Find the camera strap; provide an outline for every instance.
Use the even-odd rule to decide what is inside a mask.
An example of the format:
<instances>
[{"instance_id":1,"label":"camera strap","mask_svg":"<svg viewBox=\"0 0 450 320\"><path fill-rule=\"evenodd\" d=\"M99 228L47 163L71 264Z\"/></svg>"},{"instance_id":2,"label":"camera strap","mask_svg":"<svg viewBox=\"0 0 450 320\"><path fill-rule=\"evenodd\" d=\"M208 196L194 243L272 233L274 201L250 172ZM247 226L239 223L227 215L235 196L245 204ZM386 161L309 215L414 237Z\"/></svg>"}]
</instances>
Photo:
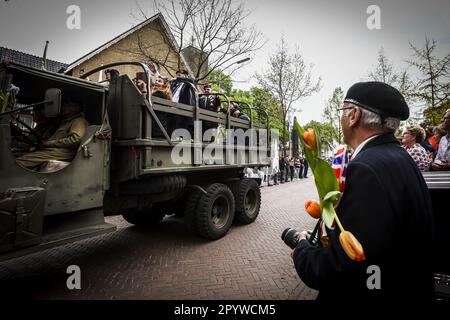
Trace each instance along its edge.
<instances>
[{"instance_id":1,"label":"camera strap","mask_svg":"<svg viewBox=\"0 0 450 320\"><path fill-rule=\"evenodd\" d=\"M319 232L322 219L319 219L313 231L308 240L312 245L317 246L319 238Z\"/></svg>"}]
</instances>

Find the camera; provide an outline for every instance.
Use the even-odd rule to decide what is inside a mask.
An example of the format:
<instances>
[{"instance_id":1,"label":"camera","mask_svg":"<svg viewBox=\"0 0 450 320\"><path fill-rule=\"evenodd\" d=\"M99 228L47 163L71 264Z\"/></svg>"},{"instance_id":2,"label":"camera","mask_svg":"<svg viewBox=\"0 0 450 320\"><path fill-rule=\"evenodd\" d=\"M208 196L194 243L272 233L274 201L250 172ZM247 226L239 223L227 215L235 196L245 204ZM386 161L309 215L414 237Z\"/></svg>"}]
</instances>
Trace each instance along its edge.
<instances>
[{"instance_id":1,"label":"camera","mask_svg":"<svg viewBox=\"0 0 450 320\"><path fill-rule=\"evenodd\" d=\"M300 233L300 232L295 229L291 228L286 228L283 232L281 236L281 238L291 249L295 249L299 241ZM307 232L306 238L311 244L316 245L318 240L317 231L317 226L314 231L307 231Z\"/></svg>"},{"instance_id":2,"label":"camera","mask_svg":"<svg viewBox=\"0 0 450 320\"><path fill-rule=\"evenodd\" d=\"M281 238L291 249L295 249L299 241L300 232L295 229L291 228L286 228L283 232L281 236Z\"/></svg>"}]
</instances>

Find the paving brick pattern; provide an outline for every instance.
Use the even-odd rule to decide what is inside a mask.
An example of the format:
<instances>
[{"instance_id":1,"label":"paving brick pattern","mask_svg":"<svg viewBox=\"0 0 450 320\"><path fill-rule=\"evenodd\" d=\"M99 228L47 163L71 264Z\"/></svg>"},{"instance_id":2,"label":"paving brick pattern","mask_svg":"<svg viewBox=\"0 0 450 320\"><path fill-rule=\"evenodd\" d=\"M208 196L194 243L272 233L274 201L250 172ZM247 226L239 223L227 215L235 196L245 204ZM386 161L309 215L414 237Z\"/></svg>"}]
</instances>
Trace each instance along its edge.
<instances>
[{"instance_id":1,"label":"paving brick pattern","mask_svg":"<svg viewBox=\"0 0 450 320\"><path fill-rule=\"evenodd\" d=\"M315 299L317 292L305 286L297 276L290 255L290 250L279 237L286 227L294 227L299 230L311 229L315 222L304 213L303 206L305 200L316 198L313 178L309 178L262 189L262 205L259 217L253 224L234 226L224 238L212 242L190 235L181 218L166 217L158 228L145 229L130 225L119 216L107 218L108 222L116 224L119 228L116 232L52 249L24 257L0 263L0 294L11 297L30 297L40 299L217 299ZM66 286L67 275L66 270L69 265L78 265L81 269L81 290L68 290Z\"/></svg>"}]
</instances>

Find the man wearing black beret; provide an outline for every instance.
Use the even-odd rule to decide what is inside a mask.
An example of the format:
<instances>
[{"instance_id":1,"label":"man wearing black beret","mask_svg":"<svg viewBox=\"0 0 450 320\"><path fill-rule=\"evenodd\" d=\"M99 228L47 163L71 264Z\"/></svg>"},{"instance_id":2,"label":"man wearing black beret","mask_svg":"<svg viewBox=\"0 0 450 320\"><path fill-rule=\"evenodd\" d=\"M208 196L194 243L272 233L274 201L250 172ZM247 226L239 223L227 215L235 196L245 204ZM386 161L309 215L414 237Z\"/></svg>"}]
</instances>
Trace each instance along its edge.
<instances>
[{"instance_id":1,"label":"man wearing black beret","mask_svg":"<svg viewBox=\"0 0 450 320\"><path fill-rule=\"evenodd\" d=\"M339 228L332 229L328 246L314 246L307 241L305 232L301 233L300 240L293 254L294 263L299 276L309 287L319 290L318 299L329 300L378 300L401 301L415 300L428 301L434 298L434 285L432 265L432 248L433 230L431 202L427 187L421 174L414 161L400 145L394 136L401 120L406 120L409 116L409 109L403 97L398 90L384 83L378 82L364 82L353 85L347 92L342 110L341 123L345 142L354 150L347 172L345 189L337 209L337 213L342 223L362 244L366 259L360 262L349 259L339 241Z\"/></svg>"}]
</instances>

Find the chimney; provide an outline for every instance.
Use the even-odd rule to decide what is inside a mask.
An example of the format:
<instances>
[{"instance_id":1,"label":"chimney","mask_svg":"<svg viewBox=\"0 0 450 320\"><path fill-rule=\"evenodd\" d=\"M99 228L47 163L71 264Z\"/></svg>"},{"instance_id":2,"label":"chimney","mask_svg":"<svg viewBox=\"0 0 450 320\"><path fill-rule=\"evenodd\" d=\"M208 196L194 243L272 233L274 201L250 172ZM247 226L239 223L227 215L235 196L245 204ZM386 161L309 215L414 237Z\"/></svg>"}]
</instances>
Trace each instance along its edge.
<instances>
[{"instance_id":1,"label":"chimney","mask_svg":"<svg viewBox=\"0 0 450 320\"><path fill-rule=\"evenodd\" d=\"M199 69L199 65L204 59L208 59L207 58L206 55L208 54L195 47L191 45L182 49L181 54L184 56L185 60L194 74L191 76L196 77L197 77L197 73ZM205 75L207 74L209 65L207 60L206 61L202 66L200 72L199 78L201 78Z\"/></svg>"}]
</instances>

